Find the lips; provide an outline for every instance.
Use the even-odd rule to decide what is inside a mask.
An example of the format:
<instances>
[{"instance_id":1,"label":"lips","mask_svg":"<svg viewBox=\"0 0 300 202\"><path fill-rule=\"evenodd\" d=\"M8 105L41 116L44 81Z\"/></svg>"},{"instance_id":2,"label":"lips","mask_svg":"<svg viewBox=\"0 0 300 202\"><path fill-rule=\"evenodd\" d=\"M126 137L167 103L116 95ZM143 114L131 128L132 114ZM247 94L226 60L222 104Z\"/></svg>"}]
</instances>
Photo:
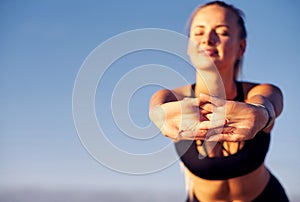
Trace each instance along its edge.
<instances>
[{"instance_id":1,"label":"lips","mask_svg":"<svg viewBox=\"0 0 300 202\"><path fill-rule=\"evenodd\" d=\"M200 49L199 52L200 53L204 54L211 57L212 56L217 56L218 55L218 51L215 49Z\"/></svg>"}]
</instances>

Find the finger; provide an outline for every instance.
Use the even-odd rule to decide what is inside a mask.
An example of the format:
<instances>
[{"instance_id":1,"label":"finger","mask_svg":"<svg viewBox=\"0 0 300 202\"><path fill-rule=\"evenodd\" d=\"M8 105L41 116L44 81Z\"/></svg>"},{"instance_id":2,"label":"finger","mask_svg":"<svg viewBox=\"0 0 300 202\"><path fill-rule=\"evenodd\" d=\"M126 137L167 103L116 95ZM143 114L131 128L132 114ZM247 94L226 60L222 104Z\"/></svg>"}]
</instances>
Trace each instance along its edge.
<instances>
[{"instance_id":1,"label":"finger","mask_svg":"<svg viewBox=\"0 0 300 202\"><path fill-rule=\"evenodd\" d=\"M226 124L226 120L225 119L221 119L219 120L215 120L211 121L211 120L206 121L202 121L199 125L198 129L200 130L204 130L215 129L222 127Z\"/></svg>"},{"instance_id":2,"label":"finger","mask_svg":"<svg viewBox=\"0 0 300 202\"><path fill-rule=\"evenodd\" d=\"M213 122L217 121L218 122L223 121L225 125L227 122L228 124L228 119L226 119L225 114L221 112L212 112L214 113L209 113L205 115L208 120Z\"/></svg>"},{"instance_id":3,"label":"finger","mask_svg":"<svg viewBox=\"0 0 300 202\"><path fill-rule=\"evenodd\" d=\"M222 99L219 98L215 96L211 96L206 94L200 93L200 97L201 101L205 103L205 102L209 102L215 105L216 106L223 106L225 104L226 100Z\"/></svg>"},{"instance_id":4,"label":"finger","mask_svg":"<svg viewBox=\"0 0 300 202\"><path fill-rule=\"evenodd\" d=\"M161 129L161 133L165 136L169 138L173 141L175 141L175 142L180 140L181 138L180 132L179 132L178 128L174 127L171 127L168 125L166 126Z\"/></svg>"},{"instance_id":5,"label":"finger","mask_svg":"<svg viewBox=\"0 0 300 202\"><path fill-rule=\"evenodd\" d=\"M213 104L209 103L205 103L201 105L200 104L200 109L204 110L208 112L212 112L215 107Z\"/></svg>"},{"instance_id":6,"label":"finger","mask_svg":"<svg viewBox=\"0 0 300 202\"><path fill-rule=\"evenodd\" d=\"M184 139L205 139L207 132L207 130L186 130L188 131L184 131L180 132L181 137Z\"/></svg>"},{"instance_id":7,"label":"finger","mask_svg":"<svg viewBox=\"0 0 300 202\"><path fill-rule=\"evenodd\" d=\"M207 140L212 141L217 141L215 140L222 141L227 141L231 142L242 141L246 141L245 136L235 132L235 127L226 126L221 128L223 130L210 130L208 131Z\"/></svg>"},{"instance_id":8,"label":"finger","mask_svg":"<svg viewBox=\"0 0 300 202\"><path fill-rule=\"evenodd\" d=\"M242 141L243 139L240 135L234 134L221 133L219 134L212 135L207 138L207 141L222 141L233 142Z\"/></svg>"},{"instance_id":9,"label":"finger","mask_svg":"<svg viewBox=\"0 0 300 202\"><path fill-rule=\"evenodd\" d=\"M206 115L210 113L211 113L211 112L204 109L201 109L200 107L200 114L202 115Z\"/></svg>"}]
</instances>

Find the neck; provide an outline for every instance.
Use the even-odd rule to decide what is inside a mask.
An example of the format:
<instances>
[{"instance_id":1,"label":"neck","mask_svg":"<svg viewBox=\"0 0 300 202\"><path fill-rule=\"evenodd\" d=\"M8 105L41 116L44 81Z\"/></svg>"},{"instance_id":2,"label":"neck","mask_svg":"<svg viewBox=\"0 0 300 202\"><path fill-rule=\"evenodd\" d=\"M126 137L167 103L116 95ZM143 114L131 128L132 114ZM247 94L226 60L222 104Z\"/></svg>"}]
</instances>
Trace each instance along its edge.
<instances>
[{"instance_id":1,"label":"neck","mask_svg":"<svg viewBox=\"0 0 300 202\"><path fill-rule=\"evenodd\" d=\"M202 93L207 94L212 96L216 96L222 99L233 99L236 95L236 86L235 81L233 78L233 70L232 72L228 72L202 71L197 70L196 79L195 96L197 97Z\"/></svg>"}]
</instances>

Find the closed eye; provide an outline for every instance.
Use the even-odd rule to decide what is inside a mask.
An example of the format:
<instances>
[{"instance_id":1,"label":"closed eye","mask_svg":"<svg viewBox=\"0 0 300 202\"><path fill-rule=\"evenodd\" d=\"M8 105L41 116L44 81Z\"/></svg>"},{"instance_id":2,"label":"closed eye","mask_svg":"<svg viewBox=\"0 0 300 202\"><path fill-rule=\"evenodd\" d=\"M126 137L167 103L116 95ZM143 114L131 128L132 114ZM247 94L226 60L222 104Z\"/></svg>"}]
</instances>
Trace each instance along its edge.
<instances>
[{"instance_id":1,"label":"closed eye","mask_svg":"<svg viewBox=\"0 0 300 202\"><path fill-rule=\"evenodd\" d=\"M222 32L218 32L219 35L224 36L229 36L229 32L224 32L226 31Z\"/></svg>"},{"instance_id":2,"label":"closed eye","mask_svg":"<svg viewBox=\"0 0 300 202\"><path fill-rule=\"evenodd\" d=\"M193 35L197 36L201 36L204 35L204 32L198 32Z\"/></svg>"}]
</instances>

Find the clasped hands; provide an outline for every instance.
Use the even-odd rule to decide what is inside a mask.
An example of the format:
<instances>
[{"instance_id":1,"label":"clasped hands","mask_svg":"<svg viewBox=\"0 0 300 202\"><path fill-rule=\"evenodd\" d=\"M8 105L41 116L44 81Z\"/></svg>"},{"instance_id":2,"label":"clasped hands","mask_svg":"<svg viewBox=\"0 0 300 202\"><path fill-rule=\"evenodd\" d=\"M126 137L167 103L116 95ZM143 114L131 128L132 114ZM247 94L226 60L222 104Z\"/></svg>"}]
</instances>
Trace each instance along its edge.
<instances>
[{"instance_id":1,"label":"clasped hands","mask_svg":"<svg viewBox=\"0 0 300 202\"><path fill-rule=\"evenodd\" d=\"M211 141L242 141L252 139L256 134L260 130L264 127L265 119L265 115L263 110L256 106L242 102L226 100L204 94L200 94L199 98L185 98L179 101L170 102L152 107L149 113L150 118L153 122L160 130L164 135L170 138L174 141L187 140L198 140L196 139Z\"/></svg>"}]
</instances>

